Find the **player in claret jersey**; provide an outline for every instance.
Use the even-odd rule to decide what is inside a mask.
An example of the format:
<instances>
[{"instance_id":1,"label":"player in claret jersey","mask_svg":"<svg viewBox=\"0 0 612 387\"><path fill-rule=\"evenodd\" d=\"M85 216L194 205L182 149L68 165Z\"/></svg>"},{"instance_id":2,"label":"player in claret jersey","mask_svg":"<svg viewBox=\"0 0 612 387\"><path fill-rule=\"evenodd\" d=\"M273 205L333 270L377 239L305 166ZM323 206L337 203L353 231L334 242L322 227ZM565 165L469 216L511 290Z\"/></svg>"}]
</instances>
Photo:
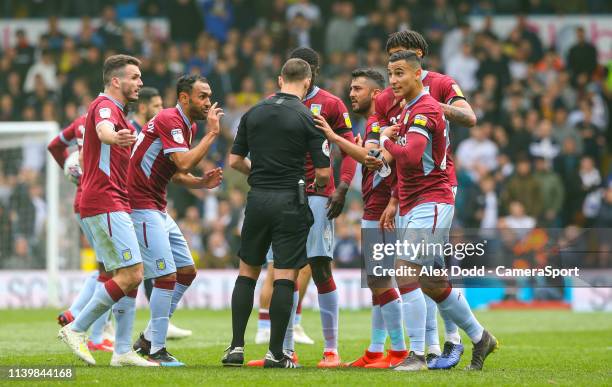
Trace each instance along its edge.
<instances>
[{"instance_id":1,"label":"player in claret jersey","mask_svg":"<svg viewBox=\"0 0 612 387\"><path fill-rule=\"evenodd\" d=\"M403 361L408 354L406 350L402 320L401 300L390 278L383 278L368 276L368 285L372 291L373 311L370 346L362 357L348 364L350 367L387 368L397 365ZM373 69L360 69L352 72L352 79L349 95L351 99L353 112L367 119L364 144L360 146L348 141L335 133L321 115L313 117L318 127L323 131L330 142L337 145L358 162L363 163L370 150L379 150L380 127L374 115L374 99L384 88L384 76ZM364 205L364 212L361 224L363 232L371 232L379 229L379 220L388 203L395 178L390 169L386 173L369 170L363 165L362 170L362 194ZM386 357L382 355L388 331L391 338L391 348ZM367 269L372 257L363 256Z\"/></svg>"},{"instance_id":2,"label":"player in claret jersey","mask_svg":"<svg viewBox=\"0 0 612 387\"><path fill-rule=\"evenodd\" d=\"M166 350L166 337L169 321L181 298L196 276L196 271L189 247L181 231L166 210L166 195L168 182L172 181L192 189L213 188L221 184L222 172L220 167L206 172L204 177L196 177L189 173L203 158L219 133L219 120L223 114L222 109L217 107L217 103L211 106L210 98L212 93L207 80L198 75L180 77L177 82L177 105L172 108L164 109L151 120L139 135L130 161L128 173L128 188L132 210L131 216L134 223L144 261L146 279L155 279L150 301L151 318L145 331L134 345L136 351L163 366L184 366ZM198 144L191 148L193 138L196 128L195 120L200 120L207 118L208 132Z\"/></svg>"},{"instance_id":3,"label":"player in claret jersey","mask_svg":"<svg viewBox=\"0 0 612 387\"><path fill-rule=\"evenodd\" d=\"M50 142L47 149L62 168L69 168L70 178L77 186L73 207L77 220L89 243L93 247L92 237L82 223L79 207L80 197L82 192L80 181L82 170L78 164L66 167L66 161L68 157L68 148L76 144L79 153L82 149L86 115L82 115L76 119L64 129ZM106 272L103 263L100 258L96 256L98 267L86 280L80 292L69 308L60 314L57 319L59 324L64 326L73 321L90 299L97 286L103 286L104 282L112 277L112 273ZM114 334L112 324L108 319L110 311L106 311L92 326L88 342L89 349L93 351L98 350L109 352L113 351Z\"/></svg>"},{"instance_id":4,"label":"player in claret jersey","mask_svg":"<svg viewBox=\"0 0 612 387\"><path fill-rule=\"evenodd\" d=\"M306 182L309 205L313 213L315 221L311 227L307 242L307 254L313 279L318 291L318 298L324 341L323 359L318 363L318 367L323 368L339 367L341 363L338 353L338 294L331 270L331 262L333 258L334 232L333 221L342 211L348 189L355 173L356 161L342 151L340 182L336 188L332 179L322 194L316 191L315 170L307 153L305 168ZM291 52L290 58L299 58L309 63L312 73L311 85L303 102L314 115L322 115L334 131L349 141L354 142L352 126L347 109L342 100L327 91L316 86L316 78L319 72L319 57L316 51L306 47L300 47ZM289 322L284 348L285 351L293 353L293 317ZM263 359L248 362L247 366L263 366ZM329 146L327 140L324 144L324 152L329 156ZM308 282L300 273L300 285ZM272 254L270 249L267 256L268 262L272 261ZM293 316L299 302L294 302Z\"/></svg>"},{"instance_id":5,"label":"player in claret jersey","mask_svg":"<svg viewBox=\"0 0 612 387\"><path fill-rule=\"evenodd\" d=\"M107 271L115 271L113 278L105 282L103 287L97 288L91 299L72 323L65 326L59 331L59 336L81 360L93 365L95 361L86 345L86 331L97 319L112 307L117 324L115 346L110 366L134 365L139 366L159 366L144 359L131 350L131 336L135 310L135 300L138 286L143 278L143 264L133 224L129 215L130 207L128 198L126 169L128 165L131 148L137 138L127 122L124 109L127 103L136 100L142 84L138 59L127 55L114 55L104 60L103 71L104 91L90 104L87 115L83 147L83 175L81 179L82 191L80 203L80 214L86 229L91 234L96 255L101 258Z\"/></svg>"},{"instance_id":6,"label":"player in claret jersey","mask_svg":"<svg viewBox=\"0 0 612 387\"><path fill-rule=\"evenodd\" d=\"M395 161L397 184L393 194L398 199L400 207L399 227L400 239L412 243L438 244L442 246L447 243L454 210L454 196L447 171L448 124L437 101L426 93L421 82L422 71L419 57L412 51L400 51L390 56L388 68L390 83L396 97L406 100L399 122L400 127L389 127L384 130L380 139L381 144ZM481 326L472 313L465 299L458 290L452 288L449 284L442 288L432 288L429 276L418 275L395 277L399 285L413 290L404 295L404 317L410 340L410 354L395 370L412 371L427 369L424 354L425 347L426 303L420 287L437 302L441 312L462 328L474 343L472 361L468 369L480 370L487 356L497 348L497 340ZM396 264L396 268L409 267L419 273L422 266L444 265L444 257L440 251L430 254L425 252L399 255Z\"/></svg>"},{"instance_id":7,"label":"player in claret jersey","mask_svg":"<svg viewBox=\"0 0 612 387\"><path fill-rule=\"evenodd\" d=\"M134 111L129 120L129 122L134 128L138 134L142 131L143 126L151 119L162 110L163 106L162 98L158 90L152 87L143 87L139 92L138 100L134 104Z\"/></svg>"},{"instance_id":8,"label":"player in claret jersey","mask_svg":"<svg viewBox=\"0 0 612 387\"><path fill-rule=\"evenodd\" d=\"M453 124L468 127L475 125L477 118L456 82L449 76L431 71L422 70L421 79L425 91L437 100L447 119ZM464 350L457 326L448 318L442 315L445 324L445 339L444 350L441 355L437 325L437 310L435 301L426 296L427 308L427 327L426 331L427 359L429 368L451 368L457 365ZM396 52L403 50L413 50L421 59L428 54L428 45L424 38L416 31L406 30L391 34L387 42L386 49L389 56ZM382 129L389 125L397 124L401 114L404 100L394 95L392 88L388 87L376 98L376 115ZM451 185L456 195L457 183L452 156L448 146L447 153L447 170ZM386 210L383 222L391 224L397 211L397 200L392 197ZM365 162L371 169L377 162L369 156ZM403 297L410 289L399 289ZM440 355L444 358L438 363Z\"/></svg>"}]
</instances>

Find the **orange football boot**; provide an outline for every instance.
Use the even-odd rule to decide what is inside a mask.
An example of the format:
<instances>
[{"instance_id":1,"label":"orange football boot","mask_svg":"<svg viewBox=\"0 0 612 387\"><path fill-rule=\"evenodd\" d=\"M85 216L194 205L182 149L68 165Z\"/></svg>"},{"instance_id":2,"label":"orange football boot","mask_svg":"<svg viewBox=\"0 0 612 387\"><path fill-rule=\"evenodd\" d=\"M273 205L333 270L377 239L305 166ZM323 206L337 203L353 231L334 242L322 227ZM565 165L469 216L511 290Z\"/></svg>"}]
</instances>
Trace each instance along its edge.
<instances>
[{"instance_id":1,"label":"orange football boot","mask_svg":"<svg viewBox=\"0 0 612 387\"><path fill-rule=\"evenodd\" d=\"M379 361L365 365L365 368L375 368L382 369L391 368L398 365L402 363L408 355L408 350L398 351L388 350L387 354L384 358Z\"/></svg>"},{"instance_id":2,"label":"orange football boot","mask_svg":"<svg viewBox=\"0 0 612 387\"><path fill-rule=\"evenodd\" d=\"M352 362L346 364L347 367L353 367L362 368L369 364L377 362L383 359L383 352L371 352L366 350L363 356Z\"/></svg>"},{"instance_id":3,"label":"orange football boot","mask_svg":"<svg viewBox=\"0 0 612 387\"><path fill-rule=\"evenodd\" d=\"M320 368L333 368L340 367L342 366L341 361L339 355L335 352L324 352L323 357L323 359L318 363L317 367Z\"/></svg>"}]
</instances>

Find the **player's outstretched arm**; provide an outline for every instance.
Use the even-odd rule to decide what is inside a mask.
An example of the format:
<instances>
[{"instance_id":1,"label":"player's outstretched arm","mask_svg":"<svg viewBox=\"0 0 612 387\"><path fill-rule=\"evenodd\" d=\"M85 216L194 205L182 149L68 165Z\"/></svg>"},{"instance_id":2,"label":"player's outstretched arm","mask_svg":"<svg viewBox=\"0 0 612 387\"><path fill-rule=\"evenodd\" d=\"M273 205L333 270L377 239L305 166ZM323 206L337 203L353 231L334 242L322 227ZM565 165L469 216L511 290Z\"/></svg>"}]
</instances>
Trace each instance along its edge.
<instances>
[{"instance_id":1,"label":"player's outstretched arm","mask_svg":"<svg viewBox=\"0 0 612 387\"><path fill-rule=\"evenodd\" d=\"M359 163L363 163L367 154L367 149L364 148L354 143L349 141L341 136L335 133L324 118L319 115L314 115L313 118L315 122L315 126L322 131L329 141L339 146L341 150Z\"/></svg>"},{"instance_id":2,"label":"player's outstretched arm","mask_svg":"<svg viewBox=\"0 0 612 387\"><path fill-rule=\"evenodd\" d=\"M136 141L136 137L130 129L122 129L116 132L113 124L107 121L102 121L96 126L96 130L98 137L102 143L109 145L117 145L123 147L128 147L133 145Z\"/></svg>"},{"instance_id":3,"label":"player's outstretched arm","mask_svg":"<svg viewBox=\"0 0 612 387\"><path fill-rule=\"evenodd\" d=\"M476 115L470 105L466 100L462 99L458 99L453 101L451 105L440 103L445 116L450 122L455 123L468 128L476 125L477 121Z\"/></svg>"},{"instance_id":4,"label":"player's outstretched arm","mask_svg":"<svg viewBox=\"0 0 612 387\"><path fill-rule=\"evenodd\" d=\"M177 152L170 154L170 158L180 172L188 172L200 162L207 153L210 147L220 132L220 119L224 114L222 109L217 107L217 103L215 102L209 110L207 118L207 133L201 141L197 145L187 152Z\"/></svg>"},{"instance_id":5,"label":"player's outstretched arm","mask_svg":"<svg viewBox=\"0 0 612 387\"><path fill-rule=\"evenodd\" d=\"M56 161L61 168L63 168L67 157L68 157L68 153L67 149L68 147L61 139L59 134L49 143L47 149Z\"/></svg>"},{"instance_id":6,"label":"player's outstretched arm","mask_svg":"<svg viewBox=\"0 0 612 387\"><path fill-rule=\"evenodd\" d=\"M222 168L216 168L205 172L204 176L200 177L195 176L189 173L177 172L172 178L172 182L186 187L192 189L200 189L205 188L209 189L216 188L222 182L223 174Z\"/></svg>"}]
</instances>

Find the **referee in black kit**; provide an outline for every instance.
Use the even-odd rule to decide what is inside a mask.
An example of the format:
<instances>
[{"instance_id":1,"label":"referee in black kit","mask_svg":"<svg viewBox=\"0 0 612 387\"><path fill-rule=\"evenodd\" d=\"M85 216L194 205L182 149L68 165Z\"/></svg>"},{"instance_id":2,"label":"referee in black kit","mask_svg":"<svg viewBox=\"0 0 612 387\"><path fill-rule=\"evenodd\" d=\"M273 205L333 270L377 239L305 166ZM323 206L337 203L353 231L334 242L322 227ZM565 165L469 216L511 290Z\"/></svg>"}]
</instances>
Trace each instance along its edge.
<instances>
[{"instance_id":1,"label":"referee in black kit","mask_svg":"<svg viewBox=\"0 0 612 387\"><path fill-rule=\"evenodd\" d=\"M279 79L280 92L254 106L242 117L229 159L231 167L248 176L248 180L251 190L248 195L241 237L239 276L236 281L232 296L232 317L233 339L222 361L224 366L242 366L244 361L244 336L248 320L253 307L254 291L267 252L271 244L274 257L274 287L270 306L271 332L269 348L264 361L264 368L297 368L290 355L283 353L283 341L292 309L293 297L298 270L307 263L306 244L309 229L314 220L305 196L304 175L305 155L310 152L316 172L315 189L323 191L330 178L330 160L323 152L324 136L315 126L311 113L301 102L307 91L312 77L310 66L302 59L292 58L283 65Z\"/></svg>"}]
</instances>

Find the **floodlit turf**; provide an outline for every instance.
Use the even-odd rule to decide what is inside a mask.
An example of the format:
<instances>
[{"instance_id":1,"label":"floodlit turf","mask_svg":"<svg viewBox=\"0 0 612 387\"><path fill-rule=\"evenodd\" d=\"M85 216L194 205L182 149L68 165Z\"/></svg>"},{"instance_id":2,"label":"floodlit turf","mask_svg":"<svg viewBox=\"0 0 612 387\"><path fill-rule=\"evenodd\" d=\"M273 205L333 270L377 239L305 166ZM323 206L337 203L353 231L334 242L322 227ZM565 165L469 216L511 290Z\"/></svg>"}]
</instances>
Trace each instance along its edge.
<instances>
[{"instance_id":1,"label":"floodlit turf","mask_svg":"<svg viewBox=\"0 0 612 387\"><path fill-rule=\"evenodd\" d=\"M318 312L306 311L303 320L306 331L317 341L314 346L298 345L297 349L303 369L297 370L227 369L220 366L220 358L231 337L230 311L179 310L173 320L177 325L194 331L193 338L169 342L169 350L189 366L181 369L121 369L109 367L110 354L94 353L98 366L88 367L75 358L56 337L58 326L55 322L56 310L2 310L0 314L0 366L51 366L76 365L76 383L81 384L145 386L162 384L183 385L278 385L282 386L305 385L355 385L364 386L433 385L612 385L612 315L602 313L579 314L565 311L479 312L477 316L500 340L501 348L488 359L483 372L466 372L461 369L470 361L471 344L467 345L465 354L458 368L451 371L428 371L409 373L381 370L346 369L322 370L314 368L323 350ZM360 355L368 343L369 333L369 311L342 311L340 318L340 353L344 361L352 360ZM267 346L247 343L246 350L247 361L264 355ZM134 335L146 324L147 312L139 309ZM253 311L246 340L253 340L256 324L257 311ZM0 380L0 384L6 384L7 380Z\"/></svg>"}]
</instances>

